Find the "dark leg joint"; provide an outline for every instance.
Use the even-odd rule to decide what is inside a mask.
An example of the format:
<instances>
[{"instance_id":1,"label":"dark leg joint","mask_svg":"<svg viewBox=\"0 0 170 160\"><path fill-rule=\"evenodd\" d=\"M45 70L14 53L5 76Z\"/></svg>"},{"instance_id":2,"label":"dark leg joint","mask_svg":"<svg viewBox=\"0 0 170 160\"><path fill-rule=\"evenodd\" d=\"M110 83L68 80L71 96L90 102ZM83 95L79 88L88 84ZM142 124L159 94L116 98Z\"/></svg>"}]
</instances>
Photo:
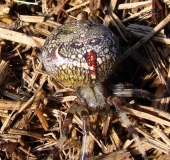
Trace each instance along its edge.
<instances>
[{"instance_id":1,"label":"dark leg joint","mask_svg":"<svg viewBox=\"0 0 170 160\"><path fill-rule=\"evenodd\" d=\"M68 113L65 119L64 118L64 122L62 132L63 135L68 135L69 133L69 126L72 122L72 120L74 116L72 113Z\"/></svg>"}]
</instances>

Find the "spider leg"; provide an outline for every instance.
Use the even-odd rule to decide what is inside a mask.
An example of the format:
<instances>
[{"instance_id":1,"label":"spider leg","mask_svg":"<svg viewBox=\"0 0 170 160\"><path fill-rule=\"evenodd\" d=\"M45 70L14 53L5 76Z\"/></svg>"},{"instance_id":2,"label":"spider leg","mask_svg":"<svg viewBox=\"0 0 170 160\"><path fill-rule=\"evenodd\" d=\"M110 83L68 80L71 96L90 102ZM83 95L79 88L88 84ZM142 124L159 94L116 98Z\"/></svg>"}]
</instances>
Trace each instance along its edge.
<instances>
[{"instance_id":1,"label":"spider leg","mask_svg":"<svg viewBox=\"0 0 170 160\"><path fill-rule=\"evenodd\" d=\"M68 135L69 133L69 127L71 123L72 125L72 122L73 118L77 111L78 105L76 103L72 103L68 112L64 120L63 126L62 129L62 134L64 135Z\"/></svg>"},{"instance_id":2,"label":"spider leg","mask_svg":"<svg viewBox=\"0 0 170 160\"><path fill-rule=\"evenodd\" d=\"M87 109L81 106L81 108L80 106L77 110L77 114L78 113L82 120L82 129L84 133L83 134L82 147L81 154L81 158L79 159L83 160L87 158L89 154L88 147L88 142L87 142L90 135L89 136L90 126L90 122L89 113Z\"/></svg>"},{"instance_id":3,"label":"spider leg","mask_svg":"<svg viewBox=\"0 0 170 160\"><path fill-rule=\"evenodd\" d=\"M155 100L155 96L151 93L145 90L139 89L113 89L113 95L117 96L118 97L136 97L147 98L149 100Z\"/></svg>"},{"instance_id":4,"label":"spider leg","mask_svg":"<svg viewBox=\"0 0 170 160\"><path fill-rule=\"evenodd\" d=\"M119 97L136 97L147 98L149 100L155 100L156 98L157 97L148 91L142 89L138 89L134 88L132 84L126 83L125 84L119 83L121 84L114 85L113 89L112 90L114 96Z\"/></svg>"},{"instance_id":5,"label":"spider leg","mask_svg":"<svg viewBox=\"0 0 170 160\"><path fill-rule=\"evenodd\" d=\"M132 135L134 139L138 146L143 158L146 160L147 160L147 156L145 151L141 144L140 139L137 133L137 132L131 123L129 119L123 110L124 109L120 109L122 108L122 103L120 99L118 97L110 96L107 100L108 104L113 105L114 105L117 111L123 122L126 126L128 130Z\"/></svg>"},{"instance_id":6,"label":"spider leg","mask_svg":"<svg viewBox=\"0 0 170 160\"><path fill-rule=\"evenodd\" d=\"M90 128L90 124L89 113L87 109L88 108L86 108L81 105L76 104L78 103L72 103L72 104L64 120L62 133L64 134L62 135L68 135L69 133L69 127L72 122L73 118L76 113L81 117L82 121L83 138L82 149L81 154L81 158L79 159L84 160L86 157L87 159L88 154L87 149L88 151L87 146L87 141L89 134Z\"/></svg>"},{"instance_id":7,"label":"spider leg","mask_svg":"<svg viewBox=\"0 0 170 160\"><path fill-rule=\"evenodd\" d=\"M90 129L89 114L88 110L84 107L75 103L73 103L70 108L64 120L63 127L63 131L62 131L64 135L70 134L69 133L69 125L72 124L72 121L75 114L78 113L82 120L82 128L85 134L89 134Z\"/></svg>"},{"instance_id":8,"label":"spider leg","mask_svg":"<svg viewBox=\"0 0 170 160\"><path fill-rule=\"evenodd\" d=\"M78 113L82 120L82 128L84 132L84 134L87 134L88 136L90 129L90 122L89 113L87 109L88 108L82 107L84 106L79 106L77 109L77 113Z\"/></svg>"}]
</instances>

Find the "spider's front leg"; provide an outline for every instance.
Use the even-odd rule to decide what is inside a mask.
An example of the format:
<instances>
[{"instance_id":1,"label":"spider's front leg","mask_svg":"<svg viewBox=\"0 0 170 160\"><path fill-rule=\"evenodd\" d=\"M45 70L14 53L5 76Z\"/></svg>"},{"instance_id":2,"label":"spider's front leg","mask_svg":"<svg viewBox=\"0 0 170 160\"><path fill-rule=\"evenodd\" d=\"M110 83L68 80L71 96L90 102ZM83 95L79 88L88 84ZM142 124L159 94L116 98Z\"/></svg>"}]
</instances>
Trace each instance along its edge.
<instances>
[{"instance_id":1,"label":"spider's front leg","mask_svg":"<svg viewBox=\"0 0 170 160\"><path fill-rule=\"evenodd\" d=\"M157 99L168 97L170 96L170 93L169 92L165 92L160 94L155 94L155 95L150 92L146 90L135 88L134 87L132 84L128 83L121 83L114 85L112 88L112 94L117 97L136 97L136 98L138 97L147 99L151 101Z\"/></svg>"},{"instance_id":2,"label":"spider's front leg","mask_svg":"<svg viewBox=\"0 0 170 160\"><path fill-rule=\"evenodd\" d=\"M78 115L82 118L83 126L83 131L88 134L90 129L89 118L89 113L87 109L86 107L85 109L86 103L91 110L95 110L97 106L104 106L105 102L105 99L101 93L103 93L102 89L103 89L101 84L97 84L99 85L94 85L93 87L89 85L82 86L77 88L76 90L77 94L77 99L78 99L77 103L73 103L70 108L68 112L64 121L63 130L63 134L68 134L69 132L69 126L72 122L72 120L75 114L78 113ZM83 104L85 105L82 105Z\"/></svg>"},{"instance_id":3,"label":"spider's front leg","mask_svg":"<svg viewBox=\"0 0 170 160\"><path fill-rule=\"evenodd\" d=\"M69 133L69 127L72 122L74 115L77 114L81 117L82 121L83 139L82 145L81 158L82 160L88 157L89 153L88 144L87 139L89 138L90 126L89 114L88 110L89 108L91 111L95 111L97 107L101 107L100 108L104 107L105 103L105 98L103 94L104 90L103 85L99 83L98 84L92 85L85 85L77 88L76 90L78 99L76 103L72 103L70 108L68 112L64 121L63 128L63 135L68 135ZM87 108L88 106L88 109Z\"/></svg>"},{"instance_id":4,"label":"spider's front leg","mask_svg":"<svg viewBox=\"0 0 170 160\"><path fill-rule=\"evenodd\" d=\"M140 139L137 132L134 127L131 123L129 119L125 113L122 108L122 103L119 97L137 97L146 98L150 100L154 100L158 98L160 98L166 96L166 94L157 95L153 95L153 94L145 90L139 89L135 89L131 84L127 83L125 84L120 84L114 85L113 90L112 88L112 93L113 95L107 98L108 105L109 104L115 106L116 109L120 117L130 133L131 133L134 139L138 146L143 158L146 159L147 159L147 156L144 149L143 149L142 145L140 141Z\"/></svg>"},{"instance_id":5,"label":"spider's front leg","mask_svg":"<svg viewBox=\"0 0 170 160\"><path fill-rule=\"evenodd\" d=\"M85 109L85 106L77 103L76 103L72 103L68 112L64 120L64 122L62 132L64 136L67 136L68 135L70 131L69 127L73 120L74 116L74 115L78 114L82 121L82 128L83 134L82 147L81 152L80 159L83 160L88 157L89 153L87 149L87 140L89 135L90 127L89 113L86 107Z\"/></svg>"},{"instance_id":6,"label":"spider's front leg","mask_svg":"<svg viewBox=\"0 0 170 160\"><path fill-rule=\"evenodd\" d=\"M117 97L113 96L109 96L111 97L108 97L107 101L110 105L114 105L116 109L117 112L125 125L130 133L131 133L135 141L139 148L140 153L141 151L142 157L146 160L147 160L147 156L145 151L141 144L140 139L137 132L134 127L131 123L125 112L124 113L123 109L120 108L122 108L122 104L121 100Z\"/></svg>"},{"instance_id":7,"label":"spider's front leg","mask_svg":"<svg viewBox=\"0 0 170 160\"><path fill-rule=\"evenodd\" d=\"M145 98L149 100L153 100L157 98L156 96L146 90L134 88L135 87L131 84L129 83L121 83L114 85L112 91L113 95L117 97L138 97Z\"/></svg>"},{"instance_id":8,"label":"spider's front leg","mask_svg":"<svg viewBox=\"0 0 170 160\"><path fill-rule=\"evenodd\" d=\"M76 113L81 117L82 121L82 129L84 132L84 134L89 134L90 127L89 118L89 113L87 109L88 108L86 108L83 106L76 103L72 103L70 108L64 120L63 128L62 131L63 135L68 135L69 133L69 127L71 123L72 125L72 122L73 118Z\"/></svg>"}]
</instances>

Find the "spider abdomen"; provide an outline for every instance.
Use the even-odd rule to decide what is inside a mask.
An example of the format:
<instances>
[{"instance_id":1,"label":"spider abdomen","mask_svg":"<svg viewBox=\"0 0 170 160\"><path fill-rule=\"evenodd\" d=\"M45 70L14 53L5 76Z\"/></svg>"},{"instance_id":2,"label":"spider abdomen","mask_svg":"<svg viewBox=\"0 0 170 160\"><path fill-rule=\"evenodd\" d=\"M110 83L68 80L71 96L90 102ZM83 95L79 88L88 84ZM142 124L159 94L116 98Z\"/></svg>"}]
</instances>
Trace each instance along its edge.
<instances>
[{"instance_id":1,"label":"spider abdomen","mask_svg":"<svg viewBox=\"0 0 170 160\"><path fill-rule=\"evenodd\" d=\"M116 36L106 27L98 23L87 21L81 20L83 21L76 21L64 24L53 31L47 38L44 44L41 58L44 66L47 72L52 75L59 81L65 85L72 86L80 86L84 85L93 84L104 81L113 72L119 61L118 40Z\"/></svg>"}]
</instances>

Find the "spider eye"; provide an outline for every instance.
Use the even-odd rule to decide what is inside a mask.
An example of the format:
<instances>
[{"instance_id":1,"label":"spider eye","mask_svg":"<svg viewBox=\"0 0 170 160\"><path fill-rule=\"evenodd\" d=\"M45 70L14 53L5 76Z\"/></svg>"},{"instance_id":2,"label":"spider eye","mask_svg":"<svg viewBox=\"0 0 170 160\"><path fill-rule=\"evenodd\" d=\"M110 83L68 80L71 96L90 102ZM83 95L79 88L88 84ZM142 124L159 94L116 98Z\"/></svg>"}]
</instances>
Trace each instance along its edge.
<instances>
[{"instance_id":1,"label":"spider eye","mask_svg":"<svg viewBox=\"0 0 170 160\"><path fill-rule=\"evenodd\" d=\"M95 45L99 44L101 40L99 38L95 38L90 41L90 45Z\"/></svg>"},{"instance_id":2,"label":"spider eye","mask_svg":"<svg viewBox=\"0 0 170 160\"><path fill-rule=\"evenodd\" d=\"M72 48L79 49L83 47L83 43L75 42L74 41L71 45Z\"/></svg>"}]
</instances>

